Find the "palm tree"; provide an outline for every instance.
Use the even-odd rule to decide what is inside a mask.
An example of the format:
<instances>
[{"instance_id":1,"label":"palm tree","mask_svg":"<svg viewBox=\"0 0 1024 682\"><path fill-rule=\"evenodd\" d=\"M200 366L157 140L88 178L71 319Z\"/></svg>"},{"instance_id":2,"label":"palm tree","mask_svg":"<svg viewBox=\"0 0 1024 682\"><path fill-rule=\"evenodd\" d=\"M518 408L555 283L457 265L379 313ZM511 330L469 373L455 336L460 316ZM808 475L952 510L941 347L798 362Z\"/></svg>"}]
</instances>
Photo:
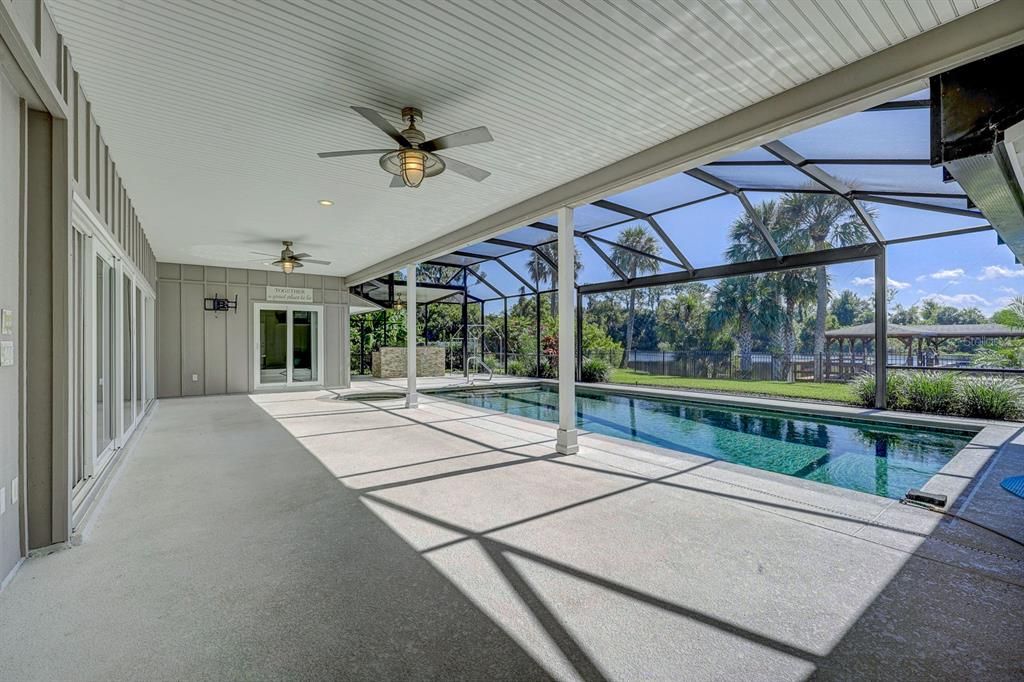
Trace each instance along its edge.
<instances>
[{"instance_id":1,"label":"palm tree","mask_svg":"<svg viewBox=\"0 0 1024 682\"><path fill-rule=\"evenodd\" d=\"M779 369L786 380L792 380L792 358L796 348L795 322L798 308L813 299L815 290L815 280L805 270L789 270L767 275L763 278L764 288L758 293L763 300L780 302L783 313L779 324L774 325L774 335L783 354L783 363ZM782 201L765 201L754 207L755 215L767 230L783 253L801 252L801 243L806 239L794 222L783 197ZM774 257L774 254L751 215L745 211L732 223L729 234L731 243L725 254L731 262L743 262Z\"/></svg>"},{"instance_id":2,"label":"palm tree","mask_svg":"<svg viewBox=\"0 0 1024 682\"><path fill-rule=\"evenodd\" d=\"M771 294L766 288L764 278L757 276L740 276L721 280L716 286L714 290L709 322L712 328L719 329L730 327L735 330L740 358L740 366L741 376L748 376L751 369L755 326L762 326L770 329L778 326L780 317L777 307L771 304Z\"/></svg>"},{"instance_id":3,"label":"palm tree","mask_svg":"<svg viewBox=\"0 0 1024 682\"><path fill-rule=\"evenodd\" d=\"M553 281L556 276L545 259L536 250L532 250L527 265L527 270L531 280L538 288L545 282L551 280ZM537 248L543 248L543 246Z\"/></svg>"},{"instance_id":4,"label":"palm tree","mask_svg":"<svg viewBox=\"0 0 1024 682\"><path fill-rule=\"evenodd\" d=\"M660 262L651 256L660 255L660 244L646 225L638 224L623 229L612 248L611 259L616 265L630 280L640 275L652 274L660 270ZM636 310L636 289L630 288L628 296L626 337L624 350L620 366L625 367L632 348ZM647 256L641 254L652 254Z\"/></svg>"},{"instance_id":5,"label":"palm tree","mask_svg":"<svg viewBox=\"0 0 1024 682\"><path fill-rule=\"evenodd\" d=\"M558 266L557 246L556 242L549 242L538 246L533 250L527 263L527 270L530 277L538 287L545 282L549 282L552 289L557 288L557 268L552 268L547 261L537 252L540 251ZM574 282L578 277L583 267L582 261L578 250L574 250ZM557 292L552 291L550 305L553 314L557 309Z\"/></svg>"},{"instance_id":6,"label":"palm tree","mask_svg":"<svg viewBox=\"0 0 1024 682\"><path fill-rule=\"evenodd\" d=\"M843 197L833 194L794 193L785 196L783 200L786 219L795 229L793 235L795 241L806 240L807 244L792 244L802 251L812 250L816 251L864 243L869 237L866 226L857 215L849 201ZM825 350L825 331L829 296L827 270L826 266L817 266L815 270L816 296L816 315L814 337L815 379L820 381L821 375L820 359Z\"/></svg>"}]
</instances>

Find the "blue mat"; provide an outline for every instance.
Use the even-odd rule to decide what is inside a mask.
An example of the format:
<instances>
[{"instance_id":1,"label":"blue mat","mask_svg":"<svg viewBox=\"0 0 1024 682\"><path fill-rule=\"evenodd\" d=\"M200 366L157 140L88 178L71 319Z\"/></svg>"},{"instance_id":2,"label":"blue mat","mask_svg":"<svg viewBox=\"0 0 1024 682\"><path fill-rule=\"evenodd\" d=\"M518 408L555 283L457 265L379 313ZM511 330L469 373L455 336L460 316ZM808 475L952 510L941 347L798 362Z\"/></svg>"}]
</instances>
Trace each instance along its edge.
<instances>
[{"instance_id":1,"label":"blue mat","mask_svg":"<svg viewBox=\"0 0 1024 682\"><path fill-rule=\"evenodd\" d=\"M1018 496L1024 498L1024 476L1015 476L1003 480L1001 484L1002 487L1013 494Z\"/></svg>"}]
</instances>

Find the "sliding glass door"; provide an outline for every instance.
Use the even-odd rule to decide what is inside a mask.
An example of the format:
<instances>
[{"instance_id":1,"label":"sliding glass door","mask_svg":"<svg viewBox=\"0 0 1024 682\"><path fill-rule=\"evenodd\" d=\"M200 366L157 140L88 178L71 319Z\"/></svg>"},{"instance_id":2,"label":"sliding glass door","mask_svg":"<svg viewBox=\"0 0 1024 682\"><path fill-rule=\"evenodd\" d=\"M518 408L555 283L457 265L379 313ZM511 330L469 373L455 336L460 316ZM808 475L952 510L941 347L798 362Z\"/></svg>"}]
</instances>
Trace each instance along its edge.
<instances>
[{"instance_id":1,"label":"sliding glass door","mask_svg":"<svg viewBox=\"0 0 1024 682\"><path fill-rule=\"evenodd\" d=\"M104 459L113 448L117 432L117 413L115 409L117 394L116 362L117 354L117 273L113 258L103 250L97 248L95 260L95 289L94 336L95 366L94 378L95 398L94 407L95 461Z\"/></svg>"},{"instance_id":2,"label":"sliding glass door","mask_svg":"<svg viewBox=\"0 0 1024 682\"><path fill-rule=\"evenodd\" d=\"M152 289L106 232L87 218L74 223L69 246L70 266L68 289L69 361L70 372L68 392L70 468L73 514L77 514L92 493L96 478L114 458L113 454L126 443L141 420L152 396L153 317L154 303Z\"/></svg>"},{"instance_id":3,"label":"sliding glass door","mask_svg":"<svg viewBox=\"0 0 1024 682\"><path fill-rule=\"evenodd\" d=\"M256 348L256 355L254 383L257 388L272 388L276 386L314 386L322 384L323 346L322 307L255 303L254 315Z\"/></svg>"}]
</instances>

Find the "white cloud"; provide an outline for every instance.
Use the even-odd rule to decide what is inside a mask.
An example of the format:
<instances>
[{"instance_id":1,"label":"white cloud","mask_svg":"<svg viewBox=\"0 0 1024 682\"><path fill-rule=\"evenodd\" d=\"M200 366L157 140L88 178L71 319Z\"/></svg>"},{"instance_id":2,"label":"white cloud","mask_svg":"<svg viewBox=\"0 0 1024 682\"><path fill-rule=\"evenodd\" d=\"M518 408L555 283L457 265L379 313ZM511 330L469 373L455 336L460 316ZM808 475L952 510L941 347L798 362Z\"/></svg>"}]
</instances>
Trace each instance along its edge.
<instances>
[{"instance_id":1,"label":"white cloud","mask_svg":"<svg viewBox=\"0 0 1024 682\"><path fill-rule=\"evenodd\" d=\"M1000 278L1015 278L1024 277L1024 268L1013 268L997 265L983 267L982 274L978 276L978 280L988 280Z\"/></svg>"},{"instance_id":2,"label":"white cloud","mask_svg":"<svg viewBox=\"0 0 1024 682\"><path fill-rule=\"evenodd\" d=\"M954 269L949 269L941 270L917 277L917 281L922 281L927 279L940 280L953 280L961 278L965 275L965 271L961 268L956 268Z\"/></svg>"},{"instance_id":3,"label":"white cloud","mask_svg":"<svg viewBox=\"0 0 1024 682\"><path fill-rule=\"evenodd\" d=\"M854 277L851 281L854 286L874 286L874 277ZM900 290L908 288L911 286L909 282L903 282L891 278L887 278L887 286Z\"/></svg>"},{"instance_id":4,"label":"white cloud","mask_svg":"<svg viewBox=\"0 0 1024 682\"><path fill-rule=\"evenodd\" d=\"M951 295L941 294L936 293L925 296L923 300L930 300L943 305L962 306L978 306L987 307L992 305L988 300L979 295L967 293Z\"/></svg>"}]
</instances>

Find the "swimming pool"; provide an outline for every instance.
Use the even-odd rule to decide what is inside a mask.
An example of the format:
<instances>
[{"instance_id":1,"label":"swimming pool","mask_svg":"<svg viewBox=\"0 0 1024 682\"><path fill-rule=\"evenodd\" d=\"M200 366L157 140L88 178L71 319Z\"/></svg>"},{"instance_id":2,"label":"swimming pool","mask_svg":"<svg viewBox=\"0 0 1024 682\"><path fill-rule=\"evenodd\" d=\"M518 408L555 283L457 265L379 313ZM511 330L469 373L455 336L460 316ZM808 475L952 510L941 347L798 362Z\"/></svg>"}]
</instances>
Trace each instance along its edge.
<instances>
[{"instance_id":1,"label":"swimming pool","mask_svg":"<svg viewBox=\"0 0 1024 682\"><path fill-rule=\"evenodd\" d=\"M577 389L577 425L585 430L708 457L891 498L902 498L909 488L920 487L970 441L974 434L961 431L910 427L857 420L813 416L777 411L748 409L682 400L601 392ZM440 393L439 397L475 406L557 423L557 389L545 385L513 388L471 389Z\"/></svg>"}]
</instances>

